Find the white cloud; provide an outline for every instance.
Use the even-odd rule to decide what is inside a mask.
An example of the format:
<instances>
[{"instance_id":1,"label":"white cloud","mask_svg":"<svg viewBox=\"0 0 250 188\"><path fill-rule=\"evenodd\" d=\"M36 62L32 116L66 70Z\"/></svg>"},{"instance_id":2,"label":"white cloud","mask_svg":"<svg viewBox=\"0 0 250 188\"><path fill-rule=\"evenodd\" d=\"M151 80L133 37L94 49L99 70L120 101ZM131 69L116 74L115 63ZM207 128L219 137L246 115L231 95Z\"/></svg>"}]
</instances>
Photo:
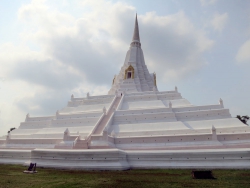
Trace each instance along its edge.
<instances>
[{"instance_id":1,"label":"white cloud","mask_svg":"<svg viewBox=\"0 0 250 188\"><path fill-rule=\"evenodd\" d=\"M54 114L56 110L65 106L72 93L76 96L81 96L89 92L94 95L107 93L114 74L117 74L124 61L125 55L131 41L134 23L135 8L124 3L113 3L101 0L85 1L80 5L83 10L81 18L76 18L68 13L61 12L50 5L49 1L33 0L30 4L24 5L18 10L18 17L24 29L20 31L21 42L19 46L9 43L0 45L0 60L1 64L0 75L7 79L6 85L8 89L2 90L4 95L1 99L0 103L3 114L7 114L3 120L4 127L17 127L20 121L24 119L24 115L28 112L32 115L45 115ZM158 78L162 78L160 82L167 82L172 79L182 79L200 69L205 63L201 55L212 47L213 41L206 37L205 32L196 28L182 11L175 14L166 16L160 16L152 12L144 15L139 15L139 23L142 46L145 56L145 60L150 72L156 71ZM12 101L12 106L7 105L4 101ZM10 117L14 114L18 114L16 119Z\"/></svg>"},{"instance_id":2,"label":"white cloud","mask_svg":"<svg viewBox=\"0 0 250 188\"><path fill-rule=\"evenodd\" d=\"M250 61L250 40L247 41L240 47L236 56L236 60L239 62L244 62L242 63L247 62L249 63Z\"/></svg>"},{"instance_id":3,"label":"white cloud","mask_svg":"<svg viewBox=\"0 0 250 188\"><path fill-rule=\"evenodd\" d=\"M202 53L210 49L213 45L213 41L207 38L204 32L198 29L196 29L183 12L177 12L179 13L167 16L158 16L154 13L148 13L144 16L140 16L141 21L140 25L142 30L147 32L141 32L142 37L142 48L144 49L146 62L148 64L151 71L156 71L158 78L163 79L160 81L165 82L173 81L173 79L182 79L198 70L206 64L206 63L202 57Z\"/></svg>"},{"instance_id":4,"label":"white cloud","mask_svg":"<svg viewBox=\"0 0 250 188\"><path fill-rule=\"evenodd\" d=\"M227 13L221 14L215 13L212 20L211 21L211 25L215 31L217 31L221 32L224 28L226 25L228 21L228 15Z\"/></svg>"},{"instance_id":5,"label":"white cloud","mask_svg":"<svg viewBox=\"0 0 250 188\"><path fill-rule=\"evenodd\" d=\"M213 5L219 0L200 0L201 5L204 6Z\"/></svg>"}]
</instances>

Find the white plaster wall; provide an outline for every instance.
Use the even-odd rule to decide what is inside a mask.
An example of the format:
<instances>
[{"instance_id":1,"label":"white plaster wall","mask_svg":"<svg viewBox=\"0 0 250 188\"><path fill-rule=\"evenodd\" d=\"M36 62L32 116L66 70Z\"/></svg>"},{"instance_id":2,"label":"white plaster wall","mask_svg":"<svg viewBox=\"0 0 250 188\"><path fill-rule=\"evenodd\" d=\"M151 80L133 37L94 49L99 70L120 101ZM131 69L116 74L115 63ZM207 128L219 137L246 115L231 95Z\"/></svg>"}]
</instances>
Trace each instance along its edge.
<instances>
[{"instance_id":1,"label":"white plaster wall","mask_svg":"<svg viewBox=\"0 0 250 188\"><path fill-rule=\"evenodd\" d=\"M246 125L241 122L236 118L226 118L224 119L209 120L197 121L186 121L185 124L191 128L194 129L200 129L211 128L213 125L216 128L227 128L236 127L234 128L238 129L238 127L247 127L247 125Z\"/></svg>"},{"instance_id":2,"label":"white plaster wall","mask_svg":"<svg viewBox=\"0 0 250 188\"><path fill-rule=\"evenodd\" d=\"M63 135L65 130L67 129L64 127L61 127L57 128L50 128L38 130L40 131L35 134L45 134L43 135L50 134L61 134ZM88 133L94 128L91 126L86 126L84 127L69 127L68 129L71 135L72 134L77 134L77 132L82 133Z\"/></svg>"},{"instance_id":3,"label":"white plaster wall","mask_svg":"<svg viewBox=\"0 0 250 188\"><path fill-rule=\"evenodd\" d=\"M54 116L44 116L42 117L28 117L26 120L26 121L31 122L36 121L34 122L44 121L42 122L47 122L51 120L57 118Z\"/></svg>"},{"instance_id":4,"label":"white plaster wall","mask_svg":"<svg viewBox=\"0 0 250 188\"><path fill-rule=\"evenodd\" d=\"M207 110L222 109L222 106L220 105L205 105L201 106L196 106L184 107L186 106L179 107L175 107L173 108L173 112L177 112L175 113L180 112L195 111Z\"/></svg>"},{"instance_id":5,"label":"white plaster wall","mask_svg":"<svg viewBox=\"0 0 250 188\"><path fill-rule=\"evenodd\" d=\"M19 127L17 128L20 129L39 129L43 128L50 127L51 123L51 120L44 120L42 121L33 121L21 122Z\"/></svg>"},{"instance_id":6,"label":"white plaster wall","mask_svg":"<svg viewBox=\"0 0 250 188\"><path fill-rule=\"evenodd\" d=\"M127 132L131 132L148 131L153 131L170 130L178 130L189 129L189 128L185 126L182 122L160 122L158 123L144 123L138 124L124 124L114 125L114 129L115 133Z\"/></svg>"},{"instance_id":7,"label":"white plaster wall","mask_svg":"<svg viewBox=\"0 0 250 188\"><path fill-rule=\"evenodd\" d=\"M147 113L143 114L125 115L119 115L121 116L116 115L114 118L113 124L125 124L142 123L159 122L171 122L177 121L174 113L166 113L162 112L164 113Z\"/></svg>"},{"instance_id":8,"label":"white plaster wall","mask_svg":"<svg viewBox=\"0 0 250 188\"><path fill-rule=\"evenodd\" d=\"M187 107L194 106L186 99L179 99L173 100L175 99L171 100L170 100L172 104L172 106L173 108L178 107ZM162 101L168 104L169 102L169 100L164 100Z\"/></svg>"},{"instance_id":9,"label":"white plaster wall","mask_svg":"<svg viewBox=\"0 0 250 188\"><path fill-rule=\"evenodd\" d=\"M175 113L175 115L178 121L188 121L203 120L216 119L231 118L231 114L230 114L228 109L217 109L213 110L209 110L195 111L179 112Z\"/></svg>"},{"instance_id":10,"label":"white plaster wall","mask_svg":"<svg viewBox=\"0 0 250 188\"><path fill-rule=\"evenodd\" d=\"M169 103L171 100L172 106L173 108L180 107L190 107L194 106L192 105L185 99L167 100L154 100L155 97L153 96L154 97L149 97L145 98L141 97L140 99L136 99L140 97L136 97L126 98L125 99L123 102L123 104L121 110L128 110L141 109L160 108L169 107Z\"/></svg>"},{"instance_id":11,"label":"white plaster wall","mask_svg":"<svg viewBox=\"0 0 250 188\"><path fill-rule=\"evenodd\" d=\"M96 117L98 118L85 118L69 119L63 119L53 120L52 123L51 127L79 127L90 126L94 126L96 122L97 122L100 117Z\"/></svg>"},{"instance_id":12,"label":"white plaster wall","mask_svg":"<svg viewBox=\"0 0 250 188\"><path fill-rule=\"evenodd\" d=\"M36 163L40 167L45 167L69 169L101 170L125 170L130 168L135 169L151 169L168 168L205 169L250 169L250 150L245 148L233 149L229 149L212 149L178 150L157 150L125 151L114 149L77 150L42 149L28 150L0 150L0 163L15 164L25 164L28 166L30 162Z\"/></svg>"},{"instance_id":13,"label":"white plaster wall","mask_svg":"<svg viewBox=\"0 0 250 188\"><path fill-rule=\"evenodd\" d=\"M157 96L156 94L152 92L152 93L145 95L125 95L125 100L128 102L143 101L147 101L158 100Z\"/></svg>"},{"instance_id":14,"label":"white plaster wall","mask_svg":"<svg viewBox=\"0 0 250 188\"><path fill-rule=\"evenodd\" d=\"M101 116L103 112L81 112L83 113L68 114L60 114L56 116L56 119L71 119L86 118L97 118L95 117L99 118Z\"/></svg>"},{"instance_id":15,"label":"white plaster wall","mask_svg":"<svg viewBox=\"0 0 250 188\"><path fill-rule=\"evenodd\" d=\"M0 163L3 164L24 164L25 162L30 160L31 151L29 150L14 150L4 149L0 149Z\"/></svg>"},{"instance_id":16,"label":"white plaster wall","mask_svg":"<svg viewBox=\"0 0 250 188\"><path fill-rule=\"evenodd\" d=\"M242 133L250 131L250 127L245 125L235 118L229 118L227 119L208 120L200 121L190 121L184 122L180 121L172 122L157 122L151 123L147 122L143 123L121 124L116 124L112 125L112 129L115 132L116 136L133 136L154 135L171 135L176 134L174 135L185 134L196 134L211 133L212 126L216 127L217 131L217 134L222 133Z\"/></svg>"},{"instance_id":17,"label":"white plaster wall","mask_svg":"<svg viewBox=\"0 0 250 188\"><path fill-rule=\"evenodd\" d=\"M123 103L122 108L120 109L125 110L141 109L154 108L162 108L166 106L162 103L162 101L161 100L145 101L131 102L127 102L126 99Z\"/></svg>"},{"instance_id":18,"label":"white plaster wall","mask_svg":"<svg viewBox=\"0 0 250 188\"><path fill-rule=\"evenodd\" d=\"M182 97L180 93L174 92L168 92L166 93L157 93L157 98L160 100L175 100L182 99Z\"/></svg>"},{"instance_id":19,"label":"white plaster wall","mask_svg":"<svg viewBox=\"0 0 250 188\"><path fill-rule=\"evenodd\" d=\"M181 130L175 129L169 129L171 130L165 129L159 129L161 130L154 129L156 130L152 129L154 130L142 130L134 131L132 130L119 132L114 135L116 138L125 137L143 137L160 136L165 136L182 135L190 135L207 134L211 134L211 129L201 129L197 130L189 129L179 129Z\"/></svg>"},{"instance_id":20,"label":"white plaster wall","mask_svg":"<svg viewBox=\"0 0 250 188\"><path fill-rule=\"evenodd\" d=\"M54 147L55 144L60 142L61 140L62 139L53 138L41 139L37 138L35 139L11 139L7 141L6 145L11 146L9 145L15 146L13 145L18 146L20 146L24 148L28 146L26 145L32 145L32 148L34 148L38 147L34 145L49 144L50 144ZM22 145L24 146L21 146Z\"/></svg>"},{"instance_id":21,"label":"white plaster wall","mask_svg":"<svg viewBox=\"0 0 250 188\"><path fill-rule=\"evenodd\" d=\"M172 168L203 169L250 169L250 153L249 149L220 149L216 150L191 150L178 151L174 150L168 151L127 151L127 159L129 163L131 168L139 169L138 168L144 169L155 168L153 169L162 168Z\"/></svg>"},{"instance_id":22,"label":"white plaster wall","mask_svg":"<svg viewBox=\"0 0 250 188\"><path fill-rule=\"evenodd\" d=\"M133 115L138 114L138 115L142 114L155 113L162 113L166 112L167 113L171 113L172 111L171 109L167 108L153 108L149 109L143 109L127 110L117 110L115 113L115 115L119 116L126 115Z\"/></svg>"},{"instance_id":23,"label":"white plaster wall","mask_svg":"<svg viewBox=\"0 0 250 188\"><path fill-rule=\"evenodd\" d=\"M138 136L116 137L115 142L116 147L120 149L131 150L151 150L160 149L164 150L175 149L179 150L190 149L202 149L211 148L215 149L232 148L250 148L250 133L240 134L234 134L228 135L222 134L217 136L219 140L213 140L212 133L209 134L205 134L183 135L168 135L164 136L154 135Z\"/></svg>"},{"instance_id":24,"label":"white plaster wall","mask_svg":"<svg viewBox=\"0 0 250 188\"><path fill-rule=\"evenodd\" d=\"M105 103L107 104L103 104L87 105L82 105L75 107L66 107L59 111L59 113L73 113L86 112L84 113L89 112L95 111L99 112L102 112L104 105L107 109L109 107L110 103Z\"/></svg>"},{"instance_id":25,"label":"white plaster wall","mask_svg":"<svg viewBox=\"0 0 250 188\"><path fill-rule=\"evenodd\" d=\"M95 149L89 150L60 150L62 149L52 150L36 149L31 151L31 162L39 164L40 167L46 167L75 169L96 170L125 170L129 168L129 164L127 163L126 156L126 152L116 149L103 149L93 150Z\"/></svg>"},{"instance_id":26,"label":"white plaster wall","mask_svg":"<svg viewBox=\"0 0 250 188\"><path fill-rule=\"evenodd\" d=\"M231 128L230 126L228 127L224 126L220 128L216 128L216 130L217 134L224 133L222 134L233 133L249 133L250 131L250 127L240 122L242 124L236 125L238 126L233 125ZM197 128L196 130L198 130Z\"/></svg>"},{"instance_id":27,"label":"white plaster wall","mask_svg":"<svg viewBox=\"0 0 250 188\"><path fill-rule=\"evenodd\" d=\"M20 135L28 135L33 134L39 131L39 129L23 129L17 128L19 129L16 129L12 131L11 132L11 136Z\"/></svg>"}]
</instances>

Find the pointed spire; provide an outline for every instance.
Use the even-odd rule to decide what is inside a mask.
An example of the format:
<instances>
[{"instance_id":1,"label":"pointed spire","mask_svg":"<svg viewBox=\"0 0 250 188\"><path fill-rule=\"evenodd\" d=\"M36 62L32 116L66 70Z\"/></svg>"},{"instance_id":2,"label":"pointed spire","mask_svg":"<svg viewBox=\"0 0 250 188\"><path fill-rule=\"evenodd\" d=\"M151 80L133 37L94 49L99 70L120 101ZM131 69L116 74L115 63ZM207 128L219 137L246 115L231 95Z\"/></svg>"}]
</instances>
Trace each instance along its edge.
<instances>
[{"instance_id":1,"label":"pointed spire","mask_svg":"<svg viewBox=\"0 0 250 188\"><path fill-rule=\"evenodd\" d=\"M140 42L140 38L139 29L137 18L137 14L136 12L135 20L135 24L134 33L132 41L135 42Z\"/></svg>"},{"instance_id":2,"label":"pointed spire","mask_svg":"<svg viewBox=\"0 0 250 188\"><path fill-rule=\"evenodd\" d=\"M132 40L132 43L130 43L135 45L137 42L137 45L140 45L140 42L139 29L137 17L137 13L136 16L135 21L134 32Z\"/></svg>"}]
</instances>

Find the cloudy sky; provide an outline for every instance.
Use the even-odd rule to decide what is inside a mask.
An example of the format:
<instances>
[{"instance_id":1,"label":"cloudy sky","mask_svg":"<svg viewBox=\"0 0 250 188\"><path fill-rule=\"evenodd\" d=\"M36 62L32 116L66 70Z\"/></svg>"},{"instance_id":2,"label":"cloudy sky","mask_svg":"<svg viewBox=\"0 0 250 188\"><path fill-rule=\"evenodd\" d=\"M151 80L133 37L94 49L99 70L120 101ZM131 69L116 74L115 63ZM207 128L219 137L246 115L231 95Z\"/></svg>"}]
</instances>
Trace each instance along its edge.
<instances>
[{"instance_id":1,"label":"cloudy sky","mask_svg":"<svg viewBox=\"0 0 250 188\"><path fill-rule=\"evenodd\" d=\"M5 134L10 127L18 127L20 122L24 120L27 113L32 116L51 115L66 105L72 93L77 97L86 96L87 91L92 95L106 94L110 88L113 76L118 73L122 65L132 37L135 14L138 13L141 41L146 63L150 72L156 72L159 91L172 90L177 86L183 97L188 99L194 105L216 104L221 97L224 101L225 107L230 109L232 116L241 115L250 115L250 73L250 0L128 0L6 0L0 0L0 135Z\"/></svg>"}]
</instances>

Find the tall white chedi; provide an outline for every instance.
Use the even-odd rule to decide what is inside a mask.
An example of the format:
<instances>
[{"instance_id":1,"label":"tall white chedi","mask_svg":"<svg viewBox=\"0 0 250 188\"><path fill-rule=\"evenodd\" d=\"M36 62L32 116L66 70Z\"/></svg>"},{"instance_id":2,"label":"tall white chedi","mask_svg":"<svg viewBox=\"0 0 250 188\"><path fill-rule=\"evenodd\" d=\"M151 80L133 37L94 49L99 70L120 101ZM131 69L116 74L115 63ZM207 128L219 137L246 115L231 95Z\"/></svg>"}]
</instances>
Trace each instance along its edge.
<instances>
[{"instance_id":1,"label":"tall white chedi","mask_svg":"<svg viewBox=\"0 0 250 188\"><path fill-rule=\"evenodd\" d=\"M138 22L137 18L137 14L135 20L134 32L131 44L126 56L124 64L121 69L118 75L115 76L113 80L112 86L108 94L115 94L116 92L123 93L123 92L128 93L140 92L149 91L158 91L156 83L156 77L155 73L150 74L145 63L143 52L141 48L141 44L140 39Z\"/></svg>"},{"instance_id":2,"label":"tall white chedi","mask_svg":"<svg viewBox=\"0 0 250 188\"><path fill-rule=\"evenodd\" d=\"M50 116L34 117L27 114L25 121L20 123L19 127L0 138L0 163L21 164L37 163L41 167L68 168L103 170L120 170L132 168L238 168L250 168L250 127L244 124L236 118L232 117L228 109L224 108L224 104L221 98L217 104L203 105L196 106L190 103L187 99L183 98L177 87L171 91L158 91L156 84L156 74L149 74L141 47L137 17L136 15L133 38L124 63L118 75L114 78L113 83L108 95L91 96L88 92L86 97L76 97L72 95L66 106Z\"/></svg>"}]
</instances>

